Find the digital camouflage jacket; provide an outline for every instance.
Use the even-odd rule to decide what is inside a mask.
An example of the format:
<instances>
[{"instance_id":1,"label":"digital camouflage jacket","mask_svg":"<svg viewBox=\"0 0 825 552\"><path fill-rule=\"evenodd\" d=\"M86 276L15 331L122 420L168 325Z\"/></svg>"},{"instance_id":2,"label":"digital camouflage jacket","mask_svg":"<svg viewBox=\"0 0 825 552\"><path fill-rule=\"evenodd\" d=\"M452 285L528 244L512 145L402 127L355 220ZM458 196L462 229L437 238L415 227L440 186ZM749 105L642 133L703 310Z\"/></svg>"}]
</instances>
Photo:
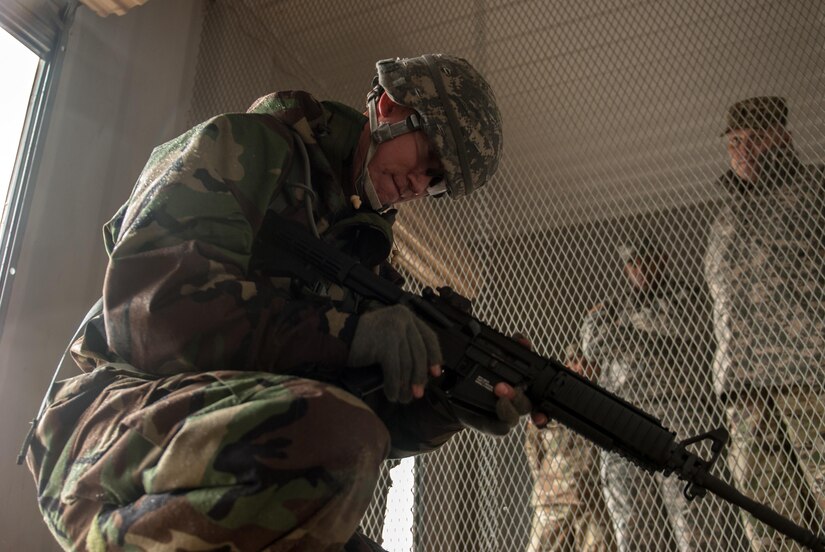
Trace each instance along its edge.
<instances>
[{"instance_id":1,"label":"digital camouflage jacket","mask_svg":"<svg viewBox=\"0 0 825 552\"><path fill-rule=\"evenodd\" d=\"M825 253L825 172L819 167L801 164L792 150L778 149L762 163L759 180L750 186L728 171L718 181L728 194L727 201L711 227L705 261L705 275L714 303L713 320L717 346L713 367L714 382L718 393L738 391L744 386L768 386L809 385L821 388L825 380L823 365L825 349L825 270L822 263Z\"/></svg>"}]
</instances>

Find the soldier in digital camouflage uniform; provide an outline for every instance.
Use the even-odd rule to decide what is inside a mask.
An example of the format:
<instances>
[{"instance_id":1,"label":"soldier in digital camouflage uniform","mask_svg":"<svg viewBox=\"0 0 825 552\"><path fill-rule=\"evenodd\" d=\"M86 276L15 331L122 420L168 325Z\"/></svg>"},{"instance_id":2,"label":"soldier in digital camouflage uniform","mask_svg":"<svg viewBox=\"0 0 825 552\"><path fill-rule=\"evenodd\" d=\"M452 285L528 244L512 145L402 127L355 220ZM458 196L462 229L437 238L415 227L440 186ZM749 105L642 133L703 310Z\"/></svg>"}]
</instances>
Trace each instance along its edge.
<instances>
[{"instance_id":1,"label":"soldier in digital camouflage uniform","mask_svg":"<svg viewBox=\"0 0 825 552\"><path fill-rule=\"evenodd\" d=\"M59 383L36 431L27 461L37 483L38 504L51 531L66 550L357 550L378 548L354 532L370 500L382 460L434 449L462 427L450 409L425 387L428 375L440 372L441 353L435 334L403 306L369 308L349 292L317 282L300 282L274 272L267 222L275 213L307 225L370 266L385 259L392 243L388 206L432 194L467 195L485 184L496 170L501 150L501 121L490 87L466 61L441 54L378 62L377 86L368 98L369 117L335 102L319 102L305 92L274 93L257 101L246 114L220 114L154 150L127 203L104 228L109 261L103 291L104 311L90 320L72 352L84 374ZM350 369L380 364L384 379L384 394L369 395L370 405L342 388ZM511 425L530 407L523 394L503 384L496 388L503 418Z\"/></svg>"},{"instance_id":2,"label":"soldier in digital camouflage uniform","mask_svg":"<svg viewBox=\"0 0 825 552\"><path fill-rule=\"evenodd\" d=\"M715 389L725 399L731 435L728 463L739 489L811 529L822 531L825 506L825 397L823 393L825 341L825 246L824 177L822 168L803 164L797 156L787 126L788 109L784 97L754 97L736 103L728 110L725 137L731 168L717 180L728 199L711 227L705 261L705 276L714 301L713 319L717 346L713 367ZM746 514L745 522L752 549L757 551L802 549L761 523Z\"/></svg>"},{"instance_id":3,"label":"soldier in digital camouflage uniform","mask_svg":"<svg viewBox=\"0 0 825 552\"><path fill-rule=\"evenodd\" d=\"M719 426L721 411L711 387L710 366L711 351L710 320L701 291L669 276L665 254L648 238L619 246L619 254L624 267L626 293L594 309L586 316L582 326L582 349L588 361L600 371L599 384L657 417L680 438L697 435ZM736 517L729 506L712 499L688 503L683 494L684 483L675 477L647 476L640 468L613 454L600 454L600 469L605 501L612 520L616 546L622 552L677 550L681 552L737 550L744 538L736 530Z\"/></svg>"},{"instance_id":4,"label":"soldier in digital camouflage uniform","mask_svg":"<svg viewBox=\"0 0 825 552\"><path fill-rule=\"evenodd\" d=\"M607 552L614 549L605 507L602 499L597 470L598 450L594 445L554 420L541 431L531 424L526 425L525 451L533 479L531 502L533 510L531 535L526 552ZM590 378L595 376L578 346L574 344L566 350L566 363L568 367Z\"/></svg>"}]
</instances>

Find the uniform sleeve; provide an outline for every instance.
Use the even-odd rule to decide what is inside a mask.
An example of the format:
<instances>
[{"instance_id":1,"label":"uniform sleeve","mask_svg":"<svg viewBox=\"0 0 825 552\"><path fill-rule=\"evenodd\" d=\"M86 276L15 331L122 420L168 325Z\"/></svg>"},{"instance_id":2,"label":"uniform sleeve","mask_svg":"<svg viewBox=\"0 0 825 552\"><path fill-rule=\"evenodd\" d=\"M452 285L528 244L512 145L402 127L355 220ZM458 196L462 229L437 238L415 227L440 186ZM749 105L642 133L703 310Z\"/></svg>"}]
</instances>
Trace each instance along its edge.
<instances>
[{"instance_id":1,"label":"uniform sleeve","mask_svg":"<svg viewBox=\"0 0 825 552\"><path fill-rule=\"evenodd\" d=\"M726 244L733 231L730 221L731 215L729 209L724 208L713 222L709 230L707 246L704 258L704 275L712 301L717 304L723 301L722 267L726 251Z\"/></svg>"},{"instance_id":2,"label":"uniform sleeve","mask_svg":"<svg viewBox=\"0 0 825 552\"><path fill-rule=\"evenodd\" d=\"M188 371L229 370L258 370L285 373L302 366L343 367L356 317L339 311L331 300L293 300L282 283L249 269L253 245L267 209L284 186L293 160L292 137L286 127L265 115L238 114L218 116L155 150L140 177L114 237L104 285L105 326L110 349L142 371L163 375Z\"/></svg>"},{"instance_id":3,"label":"uniform sleeve","mask_svg":"<svg viewBox=\"0 0 825 552\"><path fill-rule=\"evenodd\" d=\"M606 351L607 347L607 335L606 331L607 327L610 308L604 305L598 305L591 310L585 317L582 323L580 332L581 338L581 348L588 362L598 365Z\"/></svg>"},{"instance_id":4,"label":"uniform sleeve","mask_svg":"<svg viewBox=\"0 0 825 552\"><path fill-rule=\"evenodd\" d=\"M543 446L544 442L542 431L548 430L541 430L531 423L525 425L525 437L524 448L527 461L531 474L535 483L541 476L541 467L544 461L545 451Z\"/></svg>"},{"instance_id":5,"label":"uniform sleeve","mask_svg":"<svg viewBox=\"0 0 825 552\"><path fill-rule=\"evenodd\" d=\"M415 400L407 404L390 403L382 396L364 399L388 429L391 436L391 445L390 458L402 458L432 451L440 447L464 427L457 419L441 393L437 393L428 388L423 398Z\"/></svg>"},{"instance_id":6,"label":"uniform sleeve","mask_svg":"<svg viewBox=\"0 0 825 552\"><path fill-rule=\"evenodd\" d=\"M726 266L727 250L734 231L731 211L726 206L719 214L712 224L709 233L707 250L704 259L704 275L712 303L712 327L715 344L715 349L712 364L712 372L717 391L721 391L726 387L727 363L727 354L729 350L730 326L730 307L729 296L730 288L725 276L729 271Z\"/></svg>"}]
</instances>

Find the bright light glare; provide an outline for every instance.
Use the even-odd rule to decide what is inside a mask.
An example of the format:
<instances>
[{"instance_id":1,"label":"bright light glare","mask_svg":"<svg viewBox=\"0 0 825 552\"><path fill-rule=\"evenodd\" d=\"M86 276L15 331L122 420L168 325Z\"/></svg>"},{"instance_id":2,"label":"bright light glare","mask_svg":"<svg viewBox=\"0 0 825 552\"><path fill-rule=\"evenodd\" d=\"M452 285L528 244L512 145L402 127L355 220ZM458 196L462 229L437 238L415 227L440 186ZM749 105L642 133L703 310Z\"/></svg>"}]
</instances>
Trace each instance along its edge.
<instances>
[{"instance_id":1,"label":"bright light glare","mask_svg":"<svg viewBox=\"0 0 825 552\"><path fill-rule=\"evenodd\" d=\"M4 216L8 190L32 91L35 76L40 58L6 31L0 27L0 80L3 84L0 88L0 146L0 199L3 203L2 213Z\"/></svg>"},{"instance_id":2,"label":"bright light glare","mask_svg":"<svg viewBox=\"0 0 825 552\"><path fill-rule=\"evenodd\" d=\"M382 537L382 546L389 552L408 552L412 550L413 540L412 532L414 497L414 458L405 458L395 467L390 470L392 484L387 499L387 508Z\"/></svg>"}]
</instances>

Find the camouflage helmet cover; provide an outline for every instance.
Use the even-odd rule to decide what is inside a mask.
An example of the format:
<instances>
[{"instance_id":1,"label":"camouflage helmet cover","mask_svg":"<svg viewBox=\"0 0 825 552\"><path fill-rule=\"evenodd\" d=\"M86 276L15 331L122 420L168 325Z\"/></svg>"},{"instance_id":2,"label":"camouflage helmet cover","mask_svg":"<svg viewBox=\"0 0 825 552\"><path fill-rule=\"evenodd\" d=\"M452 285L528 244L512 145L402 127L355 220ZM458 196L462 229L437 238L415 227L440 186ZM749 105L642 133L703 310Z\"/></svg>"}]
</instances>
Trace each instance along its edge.
<instances>
[{"instance_id":1,"label":"camouflage helmet cover","mask_svg":"<svg viewBox=\"0 0 825 552\"><path fill-rule=\"evenodd\" d=\"M464 196L483 186L496 172L502 149L502 128L501 119L492 90L484 79L466 60L442 53L417 57L382 60L376 64L378 82L393 101L416 111L422 119L422 125L442 163L448 192L453 197Z\"/></svg>"},{"instance_id":2,"label":"camouflage helmet cover","mask_svg":"<svg viewBox=\"0 0 825 552\"><path fill-rule=\"evenodd\" d=\"M783 128L787 125L788 107L785 98L774 96L758 96L739 101L732 105L728 110L726 121L726 127L722 134L723 135L734 130L762 130L777 127Z\"/></svg>"},{"instance_id":3,"label":"camouflage helmet cover","mask_svg":"<svg viewBox=\"0 0 825 552\"><path fill-rule=\"evenodd\" d=\"M646 236L627 240L617 245L617 252L622 263L629 263L639 259L650 261L655 259L662 260L665 256L663 251L658 242Z\"/></svg>"}]
</instances>

